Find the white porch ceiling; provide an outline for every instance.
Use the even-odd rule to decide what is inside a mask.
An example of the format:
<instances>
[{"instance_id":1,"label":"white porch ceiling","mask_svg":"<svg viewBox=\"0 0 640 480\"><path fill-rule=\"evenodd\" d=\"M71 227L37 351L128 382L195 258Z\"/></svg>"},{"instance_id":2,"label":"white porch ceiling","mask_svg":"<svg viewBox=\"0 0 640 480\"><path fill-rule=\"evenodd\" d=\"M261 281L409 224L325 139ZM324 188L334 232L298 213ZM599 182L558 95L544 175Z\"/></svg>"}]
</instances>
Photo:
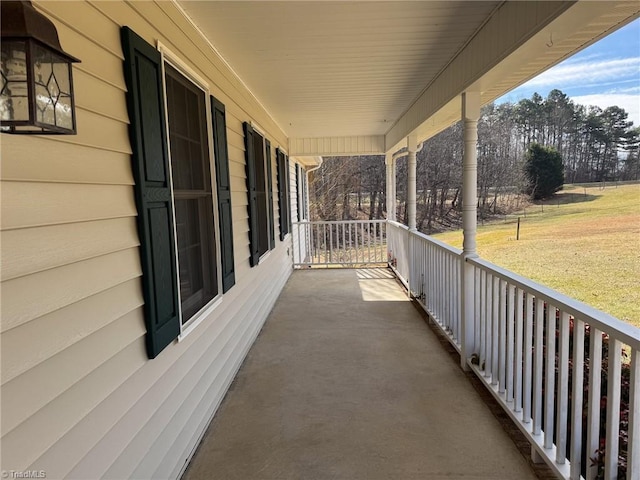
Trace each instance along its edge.
<instances>
[{"instance_id":1,"label":"white porch ceiling","mask_svg":"<svg viewBox=\"0 0 640 480\"><path fill-rule=\"evenodd\" d=\"M299 153L312 155L337 153L336 146L362 145L375 151L388 150L412 130L424 138L446 127L459 116L457 96L466 88L481 90L483 102L488 102L637 16L640 10L638 2L513 2L489 1L221 1L177 0L179 4L285 132L301 148ZM539 49L553 38L554 48Z\"/></svg>"},{"instance_id":2,"label":"white porch ceiling","mask_svg":"<svg viewBox=\"0 0 640 480\"><path fill-rule=\"evenodd\" d=\"M446 65L480 26L500 2L465 2L455 1L433 2L218 2L180 1L184 9L290 137L383 135L425 87Z\"/></svg>"}]
</instances>

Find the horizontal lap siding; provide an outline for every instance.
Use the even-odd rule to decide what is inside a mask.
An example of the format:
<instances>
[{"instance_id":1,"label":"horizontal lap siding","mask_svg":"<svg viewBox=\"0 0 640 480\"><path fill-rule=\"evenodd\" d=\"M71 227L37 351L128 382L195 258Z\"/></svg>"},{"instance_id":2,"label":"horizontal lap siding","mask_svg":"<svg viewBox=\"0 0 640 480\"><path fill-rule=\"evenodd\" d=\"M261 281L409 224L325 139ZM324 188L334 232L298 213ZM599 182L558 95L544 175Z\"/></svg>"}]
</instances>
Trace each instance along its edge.
<instances>
[{"instance_id":1,"label":"horizontal lap siding","mask_svg":"<svg viewBox=\"0 0 640 480\"><path fill-rule=\"evenodd\" d=\"M286 145L287 138L171 2L35 2L36 6L55 22L63 48L83 62L74 66L78 135L52 137L2 136L1 292L2 298L2 466L11 470L45 470L48 478L96 478L100 477L177 478L211 418L291 271L286 245L276 240L276 249L257 268L249 268L247 200L242 122L253 121L266 131L272 146ZM128 25L153 45L159 39L209 83L211 91L226 107L235 255L236 283L212 314L182 340L172 344L154 361L147 360L144 343L145 333L139 252L122 59L119 26Z\"/></svg>"}]
</instances>

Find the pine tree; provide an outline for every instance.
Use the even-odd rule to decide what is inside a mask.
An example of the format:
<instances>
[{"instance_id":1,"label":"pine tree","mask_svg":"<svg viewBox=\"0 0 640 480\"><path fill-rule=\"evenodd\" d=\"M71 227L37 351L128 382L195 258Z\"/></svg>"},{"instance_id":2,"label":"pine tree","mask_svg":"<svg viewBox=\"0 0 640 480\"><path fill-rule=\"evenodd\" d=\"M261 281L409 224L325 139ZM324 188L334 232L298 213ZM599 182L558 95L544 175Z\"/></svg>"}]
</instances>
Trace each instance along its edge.
<instances>
[{"instance_id":1,"label":"pine tree","mask_svg":"<svg viewBox=\"0 0 640 480\"><path fill-rule=\"evenodd\" d=\"M545 147L536 143L532 143L529 147L526 154L524 167L526 182L525 193L529 194L533 199L542 199L550 196L557 191L561 189L564 182L564 169L561 156L555 148L551 147Z\"/></svg>"}]
</instances>

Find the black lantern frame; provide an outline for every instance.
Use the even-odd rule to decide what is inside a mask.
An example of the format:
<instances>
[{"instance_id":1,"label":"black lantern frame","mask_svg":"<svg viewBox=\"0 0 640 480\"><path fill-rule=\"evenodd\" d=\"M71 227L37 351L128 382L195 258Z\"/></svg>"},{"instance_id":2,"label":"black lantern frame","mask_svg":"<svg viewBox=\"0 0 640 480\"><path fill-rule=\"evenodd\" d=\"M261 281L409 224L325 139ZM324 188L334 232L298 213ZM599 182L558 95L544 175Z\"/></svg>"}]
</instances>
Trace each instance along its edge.
<instances>
[{"instance_id":1,"label":"black lantern frame","mask_svg":"<svg viewBox=\"0 0 640 480\"><path fill-rule=\"evenodd\" d=\"M1 10L1 28L2 42L0 46L1 54L0 87L0 131L15 134L76 134L75 104L73 87L72 64L80 61L62 50L54 24L46 17L35 10L30 1L4 1L0 2Z\"/></svg>"}]
</instances>

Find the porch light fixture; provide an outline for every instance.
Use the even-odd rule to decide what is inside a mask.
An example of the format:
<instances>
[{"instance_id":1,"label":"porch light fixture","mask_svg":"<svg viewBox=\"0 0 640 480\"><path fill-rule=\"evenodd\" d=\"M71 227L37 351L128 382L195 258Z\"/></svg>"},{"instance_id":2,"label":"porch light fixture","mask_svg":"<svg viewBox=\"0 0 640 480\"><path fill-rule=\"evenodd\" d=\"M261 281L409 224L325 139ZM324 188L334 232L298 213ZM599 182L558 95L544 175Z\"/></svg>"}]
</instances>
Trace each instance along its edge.
<instances>
[{"instance_id":1,"label":"porch light fixture","mask_svg":"<svg viewBox=\"0 0 640 480\"><path fill-rule=\"evenodd\" d=\"M1 28L0 131L8 133L17 134L76 134L76 126L71 63L80 61L62 50L54 24L47 17L35 10L30 1L7 1L0 1Z\"/></svg>"}]
</instances>

